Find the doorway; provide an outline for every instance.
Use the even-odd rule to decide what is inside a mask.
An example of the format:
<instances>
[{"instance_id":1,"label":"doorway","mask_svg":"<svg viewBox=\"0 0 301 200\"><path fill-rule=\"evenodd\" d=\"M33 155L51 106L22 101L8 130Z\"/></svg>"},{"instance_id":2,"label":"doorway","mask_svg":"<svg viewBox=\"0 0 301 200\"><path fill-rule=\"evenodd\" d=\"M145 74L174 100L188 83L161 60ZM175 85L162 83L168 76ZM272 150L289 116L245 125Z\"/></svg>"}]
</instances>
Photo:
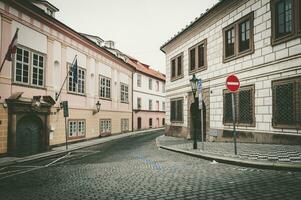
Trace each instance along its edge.
<instances>
[{"instance_id":1,"label":"doorway","mask_svg":"<svg viewBox=\"0 0 301 200\"><path fill-rule=\"evenodd\" d=\"M42 128L42 124L41 120L37 117L32 115L27 115L20 119L17 124L16 141L17 152L15 153L19 156L25 156L35 154L41 152L42 148L42 134L41 136Z\"/></svg>"},{"instance_id":2,"label":"doorway","mask_svg":"<svg viewBox=\"0 0 301 200\"><path fill-rule=\"evenodd\" d=\"M137 119L137 123L138 127L137 127L139 131L142 127L140 126L142 125L141 122L141 117L139 117Z\"/></svg>"}]
</instances>

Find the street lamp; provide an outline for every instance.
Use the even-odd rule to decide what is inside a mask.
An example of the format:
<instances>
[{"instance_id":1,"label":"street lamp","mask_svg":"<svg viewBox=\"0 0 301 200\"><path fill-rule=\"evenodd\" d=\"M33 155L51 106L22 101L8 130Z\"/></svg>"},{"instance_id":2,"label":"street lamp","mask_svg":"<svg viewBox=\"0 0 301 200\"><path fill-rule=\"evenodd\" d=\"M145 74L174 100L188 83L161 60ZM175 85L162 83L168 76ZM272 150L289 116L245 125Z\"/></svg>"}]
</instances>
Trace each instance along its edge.
<instances>
[{"instance_id":1,"label":"street lamp","mask_svg":"<svg viewBox=\"0 0 301 200\"><path fill-rule=\"evenodd\" d=\"M193 94L194 100L194 105L192 110L193 116L192 114L194 121L194 136L193 149L197 149L197 125L196 127L197 120L195 118L197 117L197 113L199 109L198 107L198 103L196 99L196 95L198 79L196 77L194 73L193 76L191 80L190 79L191 89Z\"/></svg>"},{"instance_id":2,"label":"street lamp","mask_svg":"<svg viewBox=\"0 0 301 200\"><path fill-rule=\"evenodd\" d=\"M93 111L93 115L99 112L100 110L101 103L98 101L97 100L96 106L96 110Z\"/></svg>"}]
</instances>

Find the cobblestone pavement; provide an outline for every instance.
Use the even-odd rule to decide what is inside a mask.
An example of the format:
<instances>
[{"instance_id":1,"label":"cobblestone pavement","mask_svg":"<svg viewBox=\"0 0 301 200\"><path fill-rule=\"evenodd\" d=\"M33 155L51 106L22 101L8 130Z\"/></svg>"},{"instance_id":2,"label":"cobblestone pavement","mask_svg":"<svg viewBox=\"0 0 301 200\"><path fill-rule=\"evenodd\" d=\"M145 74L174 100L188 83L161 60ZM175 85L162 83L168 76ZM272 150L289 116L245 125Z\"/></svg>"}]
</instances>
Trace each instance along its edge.
<instances>
[{"instance_id":1,"label":"cobblestone pavement","mask_svg":"<svg viewBox=\"0 0 301 200\"><path fill-rule=\"evenodd\" d=\"M159 138L160 144L167 146L191 151L208 153L230 157L237 157L241 159L258 160L262 161L283 162L301 163L301 145L286 145L264 144L238 143L237 144L238 157L234 155L234 143L214 142L204 142L204 151L201 150L202 146L202 142L198 142L198 150L192 150L193 144L192 146L193 141L179 138L164 136Z\"/></svg>"},{"instance_id":2,"label":"cobblestone pavement","mask_svg":"<svg viewBox=\"0 0 301 200\"><path fill-rule=\"evenodd\" d=\"M28 163L3 169L0 169L0 200L40 200L47 199L51 200L108 199L181 199L237 199L241 200L248 199L275 199L288 200L301 199L301 173L297 172L253 169L212 162L164 150L157 149L154 139L163 132L159 132L142 136L127 138L74 152L63 157ZM13 172L13 168L22 170Z\"/></svg>"}]
</instances>

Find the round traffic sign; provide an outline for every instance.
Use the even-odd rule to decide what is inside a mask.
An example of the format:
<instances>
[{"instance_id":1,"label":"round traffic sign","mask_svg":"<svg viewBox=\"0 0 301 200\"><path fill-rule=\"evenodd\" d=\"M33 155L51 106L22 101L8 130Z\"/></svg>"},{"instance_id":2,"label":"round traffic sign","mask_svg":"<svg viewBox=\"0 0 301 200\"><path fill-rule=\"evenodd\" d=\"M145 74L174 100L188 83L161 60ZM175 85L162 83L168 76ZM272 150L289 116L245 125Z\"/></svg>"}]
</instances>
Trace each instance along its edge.
<instances>
[{"instance_id":1,"label":"round traffic sign","mask_svg":"<svg viewBox=\"0 0 301 200\"><path fill-rule=\"evenodd\" d=\"M231 75L227 77L226 81L226 85L227 89L231 92L235 92L239 89L240 85L240 82L238 78L234 75Z\"/></svg>"}]
</instances>

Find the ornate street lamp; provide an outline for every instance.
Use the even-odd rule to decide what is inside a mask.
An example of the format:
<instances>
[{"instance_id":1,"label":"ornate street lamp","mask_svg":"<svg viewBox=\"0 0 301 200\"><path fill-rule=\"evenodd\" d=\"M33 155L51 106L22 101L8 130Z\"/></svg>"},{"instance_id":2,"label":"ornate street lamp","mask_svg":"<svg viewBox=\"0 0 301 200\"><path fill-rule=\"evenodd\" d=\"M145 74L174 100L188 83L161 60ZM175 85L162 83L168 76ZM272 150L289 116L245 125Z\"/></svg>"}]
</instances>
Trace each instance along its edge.
<instances>
[{"instance_id":1,"label":"ornate street lamp","mask_svg":"<svg viewBox=\"0 0 301 200\"><path fill-rule=\"evenodd\" d=\"M96 110L93 110L93 115L99 112L100 111L101 103L98 101L97 100L96 106Z\"/></svg>"},{"instance_id":2,"label":"ornate street lamp","mask_svg":"<svg viewBox=\"0 0 301 200\"><path fill-rule=\"evenodd\" d=\"M196 99L196 95L198 79L196 77L194 73L193 76L191 80L190 79L191 89L193 94L194 100L194 105L192 110L191 110L193 114L192 117L193 115L194 124L193 122L194 128L193 126L194 130L194 136L193 149L197 149L197 123L196 125L197 121L197 113L199 109L198 107L198 103Z\"/></svg>"},{"instance_id":3,"label":"ornate street lamp","mask_svg":"<svg viewBox=\"0 0 301 200\"><path fill-rule=\"evenodd\" d=\"M193 76L191 80L190 79L191 88L193 93L194 99L195 101L195 96L197 89L197 84L198 80L195 75L194 73Z\"/></svg>"}]
</instances>

